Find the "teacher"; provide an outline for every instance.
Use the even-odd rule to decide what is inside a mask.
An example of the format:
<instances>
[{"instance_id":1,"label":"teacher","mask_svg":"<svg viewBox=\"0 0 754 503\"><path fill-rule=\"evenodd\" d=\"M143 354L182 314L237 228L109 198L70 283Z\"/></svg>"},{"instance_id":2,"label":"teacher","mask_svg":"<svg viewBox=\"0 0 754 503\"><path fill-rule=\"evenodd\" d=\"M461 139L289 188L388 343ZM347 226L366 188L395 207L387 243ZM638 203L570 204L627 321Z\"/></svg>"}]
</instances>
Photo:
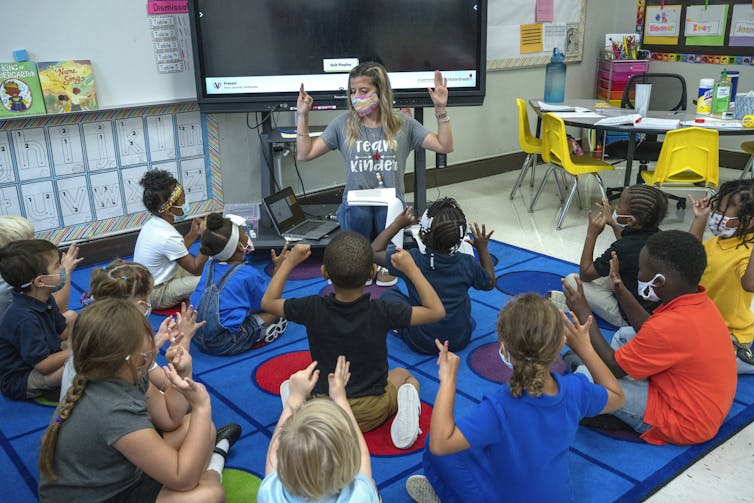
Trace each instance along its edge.
<instances>
[{"instance_id":1,"label":"teacher","mask_svg":"<svg viewBox=\"0 0 754 503\"><path fill-rule=\"evenodd\" d=\"M305 90L302 82L297 102L297 159L303 161L313 160L331 150L339 149L345 160L346 182L342 202L337 211L338 224L345 230L359 233L371 240L373 235L379 234L404 208L404 176L406 161L411 150L421 147L439 153L449 153L453 151L452 133L446 107L448 99L447 81L438 70L434 72L434 88L427 88L433 103L438 124L437 133L431 132L410 116L393 109L393 95L386 69L377 62L365 62L353 68L348 76L349 90L348 110L334 119L319 138L311 139L309 132L309 114L314 100ZM387 205L374 206L348 205L347 199L349 190L370 189L382 187L395 187L396 199ZM397 281L382 269L378 272L377 284L384 287L393 284ZM399 233L393 241L396 246L402 246L403 233Z\"/></svg>"}]
</instances>

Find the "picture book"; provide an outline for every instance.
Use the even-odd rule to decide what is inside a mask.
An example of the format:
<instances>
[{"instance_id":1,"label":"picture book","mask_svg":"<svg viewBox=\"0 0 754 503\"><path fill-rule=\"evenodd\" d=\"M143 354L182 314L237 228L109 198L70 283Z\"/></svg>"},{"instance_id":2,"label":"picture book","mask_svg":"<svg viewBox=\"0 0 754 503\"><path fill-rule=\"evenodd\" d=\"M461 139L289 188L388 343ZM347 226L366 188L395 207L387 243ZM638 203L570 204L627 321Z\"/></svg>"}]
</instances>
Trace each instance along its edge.
<instances>
[{"instance_id":1,"label":"picture book","mask_svg":"<svg viewBox=\"0 0 754 503\"><path fill-rule=\"evenodd\" d=\"M98 109L93 71L90 60L69 60L65 61L42 62L37 63L37 67L45 102L47 113L65 113Z\"/></svg>"},{"instance_id":2,"label":"picture book","mask_svg":"<svg viewBox=\"0 0 754 503\"><path fill-rule=\"evenodd\" d=\"M35 64L31 62L0 62L0 69L0 114L0 118L15 117L28 115L45 114L45 109L42 91Z\"/></svg>"}]
</instances>

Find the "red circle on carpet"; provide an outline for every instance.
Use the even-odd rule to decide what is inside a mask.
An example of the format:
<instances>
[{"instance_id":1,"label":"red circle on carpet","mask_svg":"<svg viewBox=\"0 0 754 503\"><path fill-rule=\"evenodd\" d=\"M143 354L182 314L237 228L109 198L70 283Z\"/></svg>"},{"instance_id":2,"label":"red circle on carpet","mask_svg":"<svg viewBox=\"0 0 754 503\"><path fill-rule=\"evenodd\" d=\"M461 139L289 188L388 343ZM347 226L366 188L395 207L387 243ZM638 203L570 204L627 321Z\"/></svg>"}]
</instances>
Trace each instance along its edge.
<instances>
[{"instance_id":1,"label":"red circle on carpet","mask_svg":"<svg viewBox=\"0 0 754 503\"><path fill-rule=\"evenodd\" d=\"M512 373L511 369L504 365L499 355L499 343L495 342L491 342L478 347L469 354L467 363L473 372L483 378L500 384L507 383ZM565 363L559 354L551 366L551 371L560 374L565 373Z\"/></svg>"},{"instance_id":2,"label":"red circle on carpet","mask_svg":"<svg viewBox=\"0 0 754 503\"><path fill-rule=\"evenodd\" d=\"M277 356L268 360L257 367L253 377L257 384L264 390L275 395L279 395L280 384L297 371L306 368L312 361L310 353L306 351L298 351ZM422 432L412 446L408 449L398 449L393 445L390 434L390 428L393 422L393 418L387 420L384 424L373 430L364 434L371 455L394 456L415 452L423 448L425 438L429 430L432 407L422 402L420 418L420 428Z\"/></svg>"}]
</instances>

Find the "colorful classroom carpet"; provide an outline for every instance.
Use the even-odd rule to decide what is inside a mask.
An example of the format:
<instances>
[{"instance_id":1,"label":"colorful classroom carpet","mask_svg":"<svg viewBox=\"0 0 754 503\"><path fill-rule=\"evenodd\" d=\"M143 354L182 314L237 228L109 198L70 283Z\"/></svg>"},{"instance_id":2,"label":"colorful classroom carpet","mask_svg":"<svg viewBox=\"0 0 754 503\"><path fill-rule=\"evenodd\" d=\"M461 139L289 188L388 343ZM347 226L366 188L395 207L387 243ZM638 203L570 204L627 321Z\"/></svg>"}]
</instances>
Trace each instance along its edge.
<instances>
[{"instance_id":1,"label":"colorful classroom carpet","mask_svg":"<svg viewBox=\"0 0 754 503\"><path fill-rule=\"evenodd\" d=\"M257 487L263 475L267 445L281 410L278 389L280 382L310 361L304 328L290 323L287 332L276 341L236 357L212 357L193 350L195 378L205 384L212 397L214 421L218 426L232 421L241 424L244 434L231 451L224 476L228 502L254 502ZM705 444L689 447L646 445L627 432L606 433L581 427L568 456L575 499L580 502L631 501L642 500L754 419L754 377L742 375L732 410L717 436ZM462 359L456 403L456 415L460 416L473 409L480 400L508 377L496 353L495 323L499 309L515 294L532 290L541 294L560 285L559 277L577 270L577 265L498 242L491 242L490 248L497 261L497 288L488 292L472 291L474 327L472 341L460 355ZM383 500L390 503L411 501L403 488L408 475L421 472L421 453L438 384L435 357L411 353L398 337L388 334L390 367L406 367L421 383L422 414L420 423L424 432L410 450L398 451L390 444L389 423L368 434L374 477ZM36 501L38 445L53 409L36 403L12 402L0 397L0 477L4 501L22 503ZM286 286L285 297L302 296L326 291L328 285L319 275L319 264L314 260L298 271ZM87 288L90 268L74 272L70 306L79 309L79 297ZM613 334L613 327L600 323L607 338ZM565 365L558 359L552 371L562 372ZM256 267L263 272L269 261L260 260ZM151 320L155 328L163 318L153 314ZM371 287L370 292L379 296L383 289Z\"/></svg>"}]
</instances>

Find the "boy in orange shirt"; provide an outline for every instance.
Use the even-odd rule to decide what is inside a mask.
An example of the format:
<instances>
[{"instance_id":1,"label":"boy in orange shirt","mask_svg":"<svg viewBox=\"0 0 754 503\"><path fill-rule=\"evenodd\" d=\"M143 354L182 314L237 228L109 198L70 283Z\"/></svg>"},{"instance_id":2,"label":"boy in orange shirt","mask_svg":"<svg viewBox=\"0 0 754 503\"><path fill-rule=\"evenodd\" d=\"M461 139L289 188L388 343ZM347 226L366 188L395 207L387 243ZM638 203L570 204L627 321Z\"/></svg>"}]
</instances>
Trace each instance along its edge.
<instances>
[{"instance_id":1,"label":"boy in orange shirt","mask_svg":"<svg viewBox=\"0 0 754 503\"><path fill-rule=\"evenodd\" d=\"M613 414L640 433L646 442L659 445L670 443L683 445L701 443L714 437L732 405L737 382L735 356L730 347L730 335L722 316L699 282L707 264L703 245L690 233L679 231L663 231L650 236L639 255L638 292L644 299L662 302L650 317L623 284L618 273L618 259L613 255L610 274L615 294L633 326L618 330L609 345L594 323L590 329L590 337L595 350L619 380L626 397L626 405ZM583 323L591 313L578 280L576 290L563 284L568 305Z\"/></svg>"}]
</instances>

